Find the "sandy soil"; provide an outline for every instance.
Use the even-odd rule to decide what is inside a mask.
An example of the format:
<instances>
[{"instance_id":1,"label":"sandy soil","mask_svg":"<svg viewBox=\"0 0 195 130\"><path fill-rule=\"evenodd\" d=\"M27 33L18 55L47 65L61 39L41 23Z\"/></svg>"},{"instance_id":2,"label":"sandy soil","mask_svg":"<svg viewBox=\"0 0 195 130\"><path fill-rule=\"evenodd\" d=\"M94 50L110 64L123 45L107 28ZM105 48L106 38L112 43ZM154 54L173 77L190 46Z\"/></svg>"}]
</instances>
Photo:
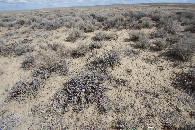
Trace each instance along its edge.
<instances>
[{"instance_id":1,"label":"sandy soil","mask_svg":"<svg viewBox=\"0 0 195 130\"><path fill-rule=\"evenodd\" d=\"M10 129L46 129L53 125L53 129L61 129L65 128L74 129L84 129L92 127L99 129L114 129L113 126L116 122L118 120L126 122L129 129L139 128L140 129L151 127L158 129L163 129L163 123L165 122L169 123L175 127L179 127L183 124L191 124L195 125L194 118L188 114L195 111L193 97L177 89L172 86L172 80L176 75L174 74L180 72L183 70L187 70L195 63L194 56L191 62L183 62L176 66L175 67L176 62L168 59L161 55L165 50L159 52L134 48L134 42L125 42L124 39L128 37L129 30L122 29L124 30L110 30L104 32L116 32L119 37L117 40L107 41L101 42L103 43L103 47L99 49L95 49L93 53L89 52L83 57L74 59L74 58L67 56L67 61L69 70L67 75L63 76L54 73L44 82L35 98L27 98L22 101L15 101L15 100L5 103L8 93L14 85L14 84L23 79L31 77L33 69L25 70L21 68L21 64L25 56L26 55L8 57L0 56L0 69L2 70L2 74L0 74L0 114L1 116L0 121L7 117L7 124L10 123ZM111 110L101 115L97 110L95 103L90 105L79 112L73 112L73 106L70 106L68 111L63 114L54 116L46 113L46 111L55 93L59 91L67 80L76 75L82 71L86 71L86 63L93 59L93 55L101 56L104 51L115 50L120 53L120 64L113 68L114 69L109 68L110 75L127 81L126 85L118 85L114 83L106 82L104 84L108 89L104 94L109 97L108 106L111 106ZM92 41L91 39L97 31L90 33L86 33L86 39L79 39L73 43L64 41L68 35L69 30L63 27L49 31L37 30L29 31L27 27L22 27L18 29L8 29L4 27L0 27L0 37L6 44L21 41L24 39L31 39L31 45L35 45L35 49L32 54L37 55L41 49L40 46L47 46L47 44L56 42L61 44L67 52L76 48L82 44L87 45ZM63 7L58 9L52 9L10 12L1 12L1 15L9 15L13 14L17 17L21 15L28 16L29 13L37 12L38 13L57 10L58 11L64 11ZM122 6L116 7L109 7L107 10L115 8L122 10L144 10L150 8L145 6L143 7L134 5L129 7ZM124 54L124 49L132 49L138 52L138 55L128 56ZM140 31L147 34L155 30L155 28L151 29L143 29ZM180 9L182 7L171 7L167 6L160 9ZM6 36L4 35L9 32L13 32L13 36ZM94 7L94 10L98 10L104 7ZM78 10L84 11L86 8L78 8ZM152 7L154 11L157 7ZM12 114L10 118L7 115ZM11 120L15 120L15 122L11 122ZM27 31L27 33L21 33Z\"/></svg>"}]
</instances>

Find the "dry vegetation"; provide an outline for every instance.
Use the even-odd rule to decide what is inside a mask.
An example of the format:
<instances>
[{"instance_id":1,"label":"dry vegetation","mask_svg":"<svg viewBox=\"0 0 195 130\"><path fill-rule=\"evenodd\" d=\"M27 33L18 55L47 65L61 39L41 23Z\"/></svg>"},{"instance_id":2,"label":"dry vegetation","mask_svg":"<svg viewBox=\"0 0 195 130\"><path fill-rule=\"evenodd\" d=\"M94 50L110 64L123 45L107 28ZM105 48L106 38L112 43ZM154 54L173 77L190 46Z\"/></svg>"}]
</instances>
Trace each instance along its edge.
<instances>
[{"instance_id":1,"label":"dry vegetation","mask_svg":"<svg viewBox=\"0 0 195 130\"><path fill-rule=\"evenodd\" d=\"M195 15L194 4L187 5L173 4L143 4L139 5L120 5L88 7L60 8L39 10L0 12L0 92L1 96L0 101L0 129L190 129L195 129L195 108L194 101L195 93L194 89L195 85L195 37L194 33L195 23Z\"/></svg>"}]
</instances>

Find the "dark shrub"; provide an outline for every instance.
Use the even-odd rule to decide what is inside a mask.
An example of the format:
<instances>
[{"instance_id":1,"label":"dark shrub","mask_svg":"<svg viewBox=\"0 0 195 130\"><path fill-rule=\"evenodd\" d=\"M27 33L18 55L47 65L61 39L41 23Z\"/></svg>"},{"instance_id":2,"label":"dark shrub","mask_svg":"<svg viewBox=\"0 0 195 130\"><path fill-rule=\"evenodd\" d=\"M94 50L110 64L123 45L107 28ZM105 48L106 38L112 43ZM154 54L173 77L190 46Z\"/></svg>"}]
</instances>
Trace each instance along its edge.
<instances>
[{"instance_id":1,"label":"dark shrub","mask_svg":"<svg viewBox=\"0 0 195 130\"><path fill-rule=\"evenodd\" d=\"M103 46L102 43L98 42L93 42L89 44L89 49L91 50L95 49L99 49Z\"/></svg>"},{"instance_id":2,"label":"dark shrub","mask_svg":"<svg viewBox=\"0 0 195 130\"><path fill-rule=\"evenodd\" d=\"M112 69L115 65L119 64L120 60L120 58L117 52L115 51L108 51L110 52L105 52L103 56L103 57L96 58L92 61L90 62L89 67L91 69L96 69L103 72L106 72L106 70L108 67L112 67Z\"/></svg>"},{"instance_id":3,"label":"dark shrub","mask_svg":"<svg viewBox=\"0 0 195 130\"><path fill-rule=\"evenodd\" d=\"M195 97L194 93L195 95L195 87L194 89L195 83L195 70L189 70L188 72L184 72L178 73L174 82L173 81L174 87L185 90L187 92L190 94L193 94Z\"/></svg>"},{"instance_id":4,"label":"dark shrub","mask_svg":"<svg viewBox=\"0 0 195 130\"><path fill-rule=\"evenodd\" d=\"M10 99L23 100L25 97L30 96L36 96L37 93L39 89L42 82L42 80L38 78L31 78L33 79L29 79L22 81L17 82L13 87L9 93L9 97Z\"/></svg>"},{"instance_id":5,"label":"dark shrub","mask_svg":"<svg viewBox=\"0 0 195 130\"><path fill-rule=\"evenodd\" d=\"M98 32L100 33L96 33L94 37L92 39L95 41L104 41L113 40L117 40L118 39L118 35L115 33L111 33L107 34L103 32Z\"/></svg>"},{"instance_id":6,"label":"dark shrub","mask_svg":"<svg viewBox=\"0 0 195 130\"><path fill-rule=\"evenodd\" d=\"M81 72L76 76L68 80L64 85L63 89L62 89L57 93L55 95L53 100L58 102L58 106L64 109L68 107L69 104L72 104L77 106L84 105L95 102L98 103L101 98L104 91L104 88L102 84L103 84L104 80L103 76L97 73L89 72Z\"/></svg>"},{"instance_id":7,"label":"dark shrub","mask_svg":"<svg viewBox=\"0 0 195 130\"><path fill-rule=\"evenodd\" d=\"M85 55L88 51L89 50L88 46L82 45L80 46L76 49L71 52L71 56L74 58L78 58L84 56L85 56Z\"/></svg>"},{"instance_id":8,"label":"dark shrub","mask_svg":"<svg viewBox=\"0 0 195 130\"><path fill-rule=\"evenodd\" d=\"M34 66L35 58L33 55L29 54L27 55L26 55L22 63L22 68L26 69L30 69L29 68Z\"/></svg>"}]
</instances>

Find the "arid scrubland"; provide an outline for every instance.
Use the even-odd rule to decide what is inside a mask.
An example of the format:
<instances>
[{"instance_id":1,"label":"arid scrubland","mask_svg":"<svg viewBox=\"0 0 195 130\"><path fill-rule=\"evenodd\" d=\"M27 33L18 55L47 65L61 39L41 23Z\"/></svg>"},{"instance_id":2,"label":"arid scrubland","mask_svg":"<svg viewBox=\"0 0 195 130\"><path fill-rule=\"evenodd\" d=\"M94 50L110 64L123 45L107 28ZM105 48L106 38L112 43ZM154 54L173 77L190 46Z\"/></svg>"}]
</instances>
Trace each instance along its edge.
<instances>
[{"instance_id":1,"label":"arid scrubland","mask_svg":"<svg viewBox=\"0 0 195 130\"><path fill-rule=\"evenodd\" d=\"M195 4L139 4L135 5L120 5L104 6L60 8L36 10L18 11L0 12L0 120L0 129L113 129L181 129L190 130L195 128L195 110L194 99L195 95L194 91L195 83L195 59L194 55L195 49Z\"/></svg>"}]
</instances>

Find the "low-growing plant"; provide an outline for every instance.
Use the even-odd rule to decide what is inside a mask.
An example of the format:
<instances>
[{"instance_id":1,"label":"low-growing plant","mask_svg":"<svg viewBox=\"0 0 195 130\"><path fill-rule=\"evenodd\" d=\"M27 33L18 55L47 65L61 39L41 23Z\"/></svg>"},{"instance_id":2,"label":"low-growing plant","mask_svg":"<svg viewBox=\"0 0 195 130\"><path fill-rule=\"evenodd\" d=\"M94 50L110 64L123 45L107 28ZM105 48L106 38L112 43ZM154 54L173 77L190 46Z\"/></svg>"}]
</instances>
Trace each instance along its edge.
<instances>
[{"instance_id":1,"label":"low-growing plant","mask_svg":"<svg viewBox=\"0 0 195 130\"><path fill-rule=\"evenodd\" d=\"M41 79L37 78L30 78L32 79L27 79L21 80L15 84L9 92L8 98L11 99L19 100L23 100L27 97L30 96L34 96L32 97L36 96L39 89L41 85L42 81Z\"/></svg>"},{"instance_id":2,"label":"low-growing plant","mask_svg":"<svg viewBox=\"0 0 195 130\"><path fill-rule=\"evenodd\" d=\"M164 38L168 36L167 32L162 28L160 28L156 30L150 34L150 38Z\"/></svg>"},{"instance_id":3,"label":"low-growing plant","mask_svg":"<svg viewBox=\"0 0 195 130\"><path fill-rule=\"evenodd\" d=\"M140 36L141 35L143 34L138 31L131 31L129 34L130 40L134 41L138 41Z\"/></svg>"},{"instance_id":4,"label":"low-growing plant","mask_svg":"<svg viewBox=\"0 0 195 130\"><path fill-rule=\"evenodd\" d=\"M59 92L55 94L53 101L55 104L56 100L58 104L57 105L63 109L65 109L71 104L78 106L84 105L84 106L90 103L96 102L97 104L101 98L104 91L104 87L103 85L104 79L102 75L97 73L91 72L82 72L78 74L80 75L75 76L67 81L68 82L64 83L63 87Z\"/></svg>"},{"instance_id":5,"label":"low-growing plant","mask_svg":"<svg viewBox=\"0 0 195 130\"><path fill-rule=\"evenodd\" d=\"M153 27L153 23L151 19L148 17L144 17L140 19L139 22L142 26L144 28L152 28Z\"/></svg>"},{"instance_id":6,"label":"low-growing plant","mask_svg":"<svg viewBox=\"0 0 195 130\"><path fill-rule=\"evenodd\" d=\"M3 73L3 71L0 67L0 77Z\"/></svg>"},{"instance_id":7,"label":"low-growing plant","mask_svg":"<svg viewBox=\"0 0 195 130\"><path fill-rule=\"evenodd\" d=\"M72 50L71 55L73 58L78 58L84 56L86 56L84 55L88 52L89 48L88 46L82 45L80 46L76 49L74 50Z\"/></svg>"},{"instance_id":8,"label":"low-growing plant","mask_svg":"<svg viewBox=\"0 0 195 130\"><path fill-rule=\"evenodd\" d=\"M195 24L190 24L192 25L188 25L185 29L185 31L188 31L192 33L195 33Z\"/></svg>"},{"instance_id":9,"label":"low-growing plant","mask_svg":"<svg viewBox=\"0 0 195 130\"><path fill-rule=\"evenodd\" d=\"M19 56L23 54L28 52L32 52L34 50L34 46L33 46L28 43L11 43L6 45L4 44L0 44L0 54L4 56L14 55Z\"/></svg>"},{"instance_id":10,"label":"low-growing plant","mask_svg":"<svg viewBox=\"0 0 195 130\"><path fill-rule=\"evenodd\" d=\"M135 47L144 49L148 49L150 46L150 44L148 36L144 35L140 35L139 38L138 42L136 43Z\"/></svg>"},{"instance_id":11,"label":"low-growing plant","mask_svg":"<svg viewBox=\"0 0 195 130\"><path fill-rule=\"evenodd\" d=\"M15 49L14 48L15 55L19 56L23 54L28 52L32 52L34 50L34 46L31 45L27 43L23 44L19 43Z\"/></svg>"},{"instance_id":12,"label":"low-growing plant","mask_svg":"<svg viewBox=\"0 0 195 130\"><path fill-rule=\"evenodd\" d=\"M195 93L195 87L194 89L195 83L195 70L190 70L187 72L182 72L177 74L176 77L176 78L173 82L175 88L183 89L184 90L188 93L194 95Z\"/></svg>"},{"instance_id":13,"label":"low-growing plant","mask_svg":"<svg viewBox=\"0 0 195 130\"><path fill-rule=\"evenodd\" d=\"M166 48L167 47L167 43L165 39L161 38L159 38L154 41L155 47L156 50L160 51Z\"/></svg>"},{"instance_id":14,"label":"low-growing plant","mask_svg":"<svg viewBox=\"0 0 195 130\"><path fill-rule=\"evenodd\" d=\"M84 31L85 33L92 32L96 29L95 26L94 26L90 23L81 23L77 26L79 26L79 29Z\"/></svg>"},{"instance_id":15,"label":"low-growing plant","mask_svg":"<svg viewBox=\"0 0 195 130\"><path fill-rule=\"evenodd\" d=\"M135 50L128 48L124 50L124 55L127 56L131 57L139 54L139 52Z\"/></svg>"},{"instance_id":16,"label":"low-growing plant","mask_svg":"<svg viewBox=\"0 0 195 130\"><path fill-rule=\"evenodd\" d=\"M27 54L29 55L26 55L22 63L22 68L27 69L29 69L34 66L35 58L32 54Z\"/></svg>"},{"instance_id":17,"label":"low-growing plant","mask_svg":"<svg viewBox=\"0 0 195 130\"><path fill-rule=\"evenodd\" d=\"M9 129L13 129L17 126L21 124L22 118L22 116L21 115L17 115L13 113L9 113L5 112L6 113L2 113L0 117L0 121L1 119L0 124L0 129L3 130Z\"/></svg>"},{"instance_id":18,"label":"low-growing plant","mask_svg":"<svg viewBox=\"0 0 195 130\"><path fill-rule=\"evenodd\" d=\"M54 43L52 44L48 44L48 45L52 50L56 51L61 47L63 47L58 43Z\"/></svg>"},{"instance_id":19,"label":"low-growing plant","mask_svg":"<svg viewBox=\"0 0 195 130\"><path fill-rule=\"evenodd\" d=\"M96 33L94 37L92 39L95 41L104 41L113 40L117 40L118 39L118 35L115 33L111 33L107 34L103 32L100 32Z\"/></svg>"},{"instance_id":20,"label":"low-growing plant","mask_svg":"<svg viewBox=\"0 0 195 130\"><path fill-rule=\"evenodd\" d=\"M75 29L71 30L71 31L66 39L66 41L70 42L74 42L78 39L82 37L83 37L82 31Z\"/></svg>"},{"instance_id":21,"label":"low-growing plant","mask_svg":"<svg viewBox=\"0 0 195 130\"><path fill-rule=\"evenodd\" d=\"M89 63L89 68L92 69L98 70L102 72L106 72L106 69L109 67L113 68L115 66L120 63L120 59L119 55L116 51L110 50L112 51L106 52L104 53L103 57L100 57L96 58Z\"/></svg>"},{"instance_id":22,"label":"low-growing plant","mask_svg":"<svg viewBox=\"0 0 195 130\"><path fill-rule=\"evenodd\" d=\"M68 71L67 62L65 58L60 56L54 52L45 51L41 51L37 57L36 67L39 68L38 71L40 68L42 73L43 71L47 73L49 73L49 75L54 72L59 74L62 75L66 75Z\"/></svg>"},{"instance_id":23,"label":"low-growing plant","mask_svg":"<svg viewBox=\"0 0 195 130\"><path fill-rule=\"evenodd\" d=\"M103 46L101 42L93 42L89 44L89 49L91 50L95 49L99 49Z\"/></svg>"},{"instance_id":24,"label":"low-growing plant","mask_svg":"<svg viewBox=\"0 0 195 130\"><path fill-rule=\"evenodd\" d=\"M174 45L174 46L171 50L170 52L172 56L173 56L177 59L184 60L182 61L186 61L190 60L193 55L195 51L195 45L193 39L187 38L183 38L181 39L180 40L180 41Z\"/></svg>"}]
</instances>

